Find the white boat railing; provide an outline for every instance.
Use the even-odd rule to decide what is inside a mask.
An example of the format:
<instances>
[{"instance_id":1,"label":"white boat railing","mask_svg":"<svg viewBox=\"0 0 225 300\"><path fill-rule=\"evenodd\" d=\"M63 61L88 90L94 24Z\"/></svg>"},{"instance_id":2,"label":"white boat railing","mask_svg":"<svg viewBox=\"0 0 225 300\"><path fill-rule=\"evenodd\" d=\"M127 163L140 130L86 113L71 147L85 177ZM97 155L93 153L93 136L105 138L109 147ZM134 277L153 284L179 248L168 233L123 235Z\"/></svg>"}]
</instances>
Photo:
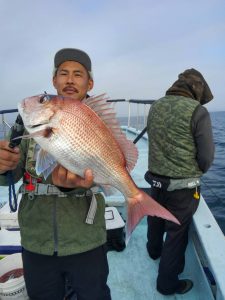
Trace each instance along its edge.
<instances>
[{"instance_id":1,"label":"white boat railing","mask_svg":"<svg viewBox=\"0 0 225 300\"><path fill-rule=\"evenodd\" d=\"M136 119L136 123L135 128L140 130L141 128L140 126L142 126L142 129L147 125L147 115L149 110L146 109L149 108L150 108L151 104L154 103L155 100L149 100L133 99L129 99L131 100L127 100L128 104L128 125L127 123L128 128L131 127L131 115L132 117L131 105L135 103L136 104L137 104L135 113ZM142 106L143 110L141 112L140 108L140 104L142 104ZM143 118L143 122L141 123L140 124L140 119Z\"/></svg>"},{"instance_id":2,"label":"white boat railing","mask_svg":"<svg viewBox=\"0 0 225 300\"><path fill-rule=\"evenodd\" d=\"M151 105L156 100L131 99L127 100L123 99L109 99L111 100L106 101L114 104L124 102L128 104L127 124L127 128L131 128L132 127L138 130L143 130L147 125L147 118L149 110ZM133 104L136 104L136 109L134 114L131 108ZM135 121L131 118L134 117L137 119Z\"/></svg>"}]
</instances>

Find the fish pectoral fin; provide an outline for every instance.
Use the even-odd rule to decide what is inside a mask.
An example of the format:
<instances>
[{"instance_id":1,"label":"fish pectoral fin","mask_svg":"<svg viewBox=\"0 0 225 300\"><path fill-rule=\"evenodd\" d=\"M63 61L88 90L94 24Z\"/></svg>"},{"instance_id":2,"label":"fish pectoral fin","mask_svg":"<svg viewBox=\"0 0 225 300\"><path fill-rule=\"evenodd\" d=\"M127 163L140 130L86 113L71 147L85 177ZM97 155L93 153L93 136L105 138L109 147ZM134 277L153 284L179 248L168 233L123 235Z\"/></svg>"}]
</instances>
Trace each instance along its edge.
<instances>
[{"instance_id":1,"label":"fish pectoral fin","mask_svg":"<svg viewBox=\"0 0 225 300\"><path fill-rule=\"evenodd\" d=\"M56 167L57 163L56 159L50 154L44 150L42 149L40 149L37 154L36 166L35 167L37 175L38 175L42 174L46 180L50 173L51 174L55 167Z\"/></svg>"},{"instance_id":2,"label":"fish pectoral fin","mask_svg":"<svg viewBox=\"0 0 225 300\"><path fill-rule=\"evenodd\" d=\"M49 166L49 168L43 171L42 174L43 175L46 180L47 178L53 171L57 165L58 164L56 161L55 163Z\"/></svg>"}]
</instances>

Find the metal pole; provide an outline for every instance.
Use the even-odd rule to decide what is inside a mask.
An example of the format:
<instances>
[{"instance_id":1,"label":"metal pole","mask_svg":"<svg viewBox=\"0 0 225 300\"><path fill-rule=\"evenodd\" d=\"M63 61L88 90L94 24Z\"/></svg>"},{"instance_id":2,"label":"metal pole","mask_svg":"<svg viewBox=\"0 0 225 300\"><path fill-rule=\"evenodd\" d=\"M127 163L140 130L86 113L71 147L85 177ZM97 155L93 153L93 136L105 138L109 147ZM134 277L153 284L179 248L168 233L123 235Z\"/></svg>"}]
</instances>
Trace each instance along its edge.
<instances>
[{"instance_id":1,"label":"metal pole","mask_svg":"<svg viewBox=\"0 0 225 300\"><path fill-rule=\"evenodd\" d=\"M2 114L2 119L3 129L4 139L6 139L6 127L4 114Z\"/></svg>"},{"instance_id":2,"label":"metal pole","mask_svg":"<svg viewBox=\"0 0 225 300\"><path fill-rule=\"evenodd\" d=\"M131 115L130 107L130 103L128 100L128 129L130 126L130 113Z\"/></svg>"},{"instance_id":3,"label":"metal pole","mask_svg":"<svg viewBox=\"0 0 225 300\"><path fill-rule=\"evenodd\" d=\"M146 125L146 105L144 103L144 128Z\"/></svg>"},{"instance_id":4,"label":"metal pole","mask_svg":"<svg viewBox=\"0 0 225 300\"><path fill-rule=\"evenodd\" d=\"M137 102L137 113L136 126L137 131L139 128L139 106Z\"/></svg>"}]
</instances>

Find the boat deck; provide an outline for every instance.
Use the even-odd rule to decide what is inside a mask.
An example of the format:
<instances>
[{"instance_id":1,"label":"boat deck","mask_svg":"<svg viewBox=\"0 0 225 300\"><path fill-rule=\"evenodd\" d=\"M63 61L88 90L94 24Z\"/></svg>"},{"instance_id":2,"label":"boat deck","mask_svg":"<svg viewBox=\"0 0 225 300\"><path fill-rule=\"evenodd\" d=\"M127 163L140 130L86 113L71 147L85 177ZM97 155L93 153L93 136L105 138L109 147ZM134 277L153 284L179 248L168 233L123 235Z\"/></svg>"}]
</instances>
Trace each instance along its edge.
<instances>
[{"instance_id":1,"label":"boat deck","mask_svg":"<svg viewBox=\"0 0 225 300\"><path fill-rule=\"evenodd\" d=\"M148 255L146 248L146 233L147 231L146 220L143 220L137 227L133 233L131 238L126 248L123 252L118 252L112 251L108 252L109 267L110 269L108 283L111 289L112 299L115 300L159 300L165 299L169 300L176 299L205 300L209 300L214 299L205 274L199 262L197 255L192 255L196 253L191 240L188 246L186 253L186 263L184 271L179 278L188 278L193 280L194 286L191 291L184 295L177 295L164 296L157 292L156 287L156 281L158 269L159 259L154 261Z\"/></svg>"}]
</instances>

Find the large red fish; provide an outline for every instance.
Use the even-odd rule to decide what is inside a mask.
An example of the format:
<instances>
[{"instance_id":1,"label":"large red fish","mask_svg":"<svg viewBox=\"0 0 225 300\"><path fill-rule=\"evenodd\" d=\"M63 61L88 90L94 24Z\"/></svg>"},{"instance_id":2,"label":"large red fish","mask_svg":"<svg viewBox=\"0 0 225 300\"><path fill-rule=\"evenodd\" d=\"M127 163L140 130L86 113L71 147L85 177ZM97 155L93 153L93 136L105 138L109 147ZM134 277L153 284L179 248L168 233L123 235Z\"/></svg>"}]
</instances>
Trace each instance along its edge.
<instances>
[{"instance_id":1,"label":"large red fish","mask_svg":"<svg viewBox=\"0 0 225 300\"><path fill-rule=\"evenodd\" d=\"M58 162L70 171L83 177L85 169L92 169L96 185L109 185L114 187L122 193L127 201L127 218L126 229L128 240L131 233L143 216L148 215L161 217L174 222L179 223L173 215L136 186L129 173L133 168L137 160L138 154L136 146L126 138L125 134L121 130L118 122L116 119L114 110L103 95L85 99L81 102L59 96L52 96L51 99L44 95L40 95L24 99L18 106L20 114L30 137L34 138L41 148L37 158L36 170L38 174L43 173L47 176Z\"/></svg>"}]
</instances>

